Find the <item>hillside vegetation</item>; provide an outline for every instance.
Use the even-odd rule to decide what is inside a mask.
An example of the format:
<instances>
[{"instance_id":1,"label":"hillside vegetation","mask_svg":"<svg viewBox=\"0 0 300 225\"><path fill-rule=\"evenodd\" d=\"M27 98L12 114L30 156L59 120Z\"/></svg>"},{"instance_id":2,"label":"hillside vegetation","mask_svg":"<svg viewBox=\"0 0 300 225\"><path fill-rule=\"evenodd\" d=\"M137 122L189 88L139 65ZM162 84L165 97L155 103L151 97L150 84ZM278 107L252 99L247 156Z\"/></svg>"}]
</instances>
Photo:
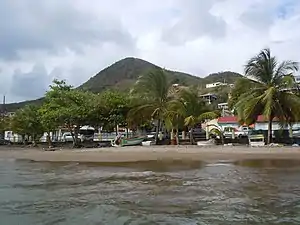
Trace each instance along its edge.
<instances>
[{"instance_id":1,"label":"hillside vegetation","mask_svg":"<svg viewBox=\"0 0 300 225\"><path fill-rule=\"evenodd\" d=\"M121 60L104 69L91 78L86 82L79 86L78 88L96 93L98 93L108 89L116 89L120 90L125 91L129 90L139 77L145 74L151 70L155 69L160 67L144 60L136 58L129 57ZM172 83L176 83L181 85L190 86L197 86L204 90L206 83L221 82L234 83L237 78L241 76L240 74L228 71L224 72L216 73L211 74L206 77L202 78L185 73L170 70L166 70L166 74L168 78ZM41 104L43 99L41 97L40 99L16 103L6 104L6 111L14 111L18 109L23 107L28 104Z\"/></svg>"}]
</instances>

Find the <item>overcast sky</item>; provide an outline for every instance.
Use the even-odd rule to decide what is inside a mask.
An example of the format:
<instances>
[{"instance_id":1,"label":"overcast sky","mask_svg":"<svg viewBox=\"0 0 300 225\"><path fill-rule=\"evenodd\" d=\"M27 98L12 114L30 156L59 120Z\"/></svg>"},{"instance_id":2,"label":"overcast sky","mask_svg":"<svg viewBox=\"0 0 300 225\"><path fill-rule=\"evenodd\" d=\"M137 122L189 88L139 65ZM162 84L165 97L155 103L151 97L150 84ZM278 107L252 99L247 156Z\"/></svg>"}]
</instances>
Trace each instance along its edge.
<instances>
[{"instance_id":1,"label":"overcast sky","mask_svg":"<svg viewBox=\"0 0 300 225\"><path fill-rule=\"evenodd\" d=\"M53 78L65 79L71 84L77 86L105 67L125 57L130 56L138 57L167 68L194 74L198 76L205 76L210 73L227 70L242 72L246 60L267 46L281 59L288 59L300 61L300 0L125 0L106 0L0 0L0 95L6 94L9 102L33 99L42 96Z\"/></svg>"}]
</instances>

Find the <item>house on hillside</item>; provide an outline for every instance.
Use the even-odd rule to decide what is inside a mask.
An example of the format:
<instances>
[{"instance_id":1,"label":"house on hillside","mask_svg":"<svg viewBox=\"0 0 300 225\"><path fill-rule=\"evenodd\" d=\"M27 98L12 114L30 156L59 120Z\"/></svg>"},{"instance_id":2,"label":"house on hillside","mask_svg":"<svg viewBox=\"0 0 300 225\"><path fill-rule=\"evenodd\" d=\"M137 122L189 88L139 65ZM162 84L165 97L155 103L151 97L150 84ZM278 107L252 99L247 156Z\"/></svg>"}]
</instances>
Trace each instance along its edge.
<instances>
[{"instance_id":1,"label":"house on hillside","mask_svg":"<svg viewBox=\"0 0 300 225\"><path fill-rule=\"evenodd\" d=\"M205 100L208 104L212 104L212 101L213 103L216 99L217 101L217 96L216 95L211 93L206 93L208 94L200 95L201 98Z\"/></svg>"},{"instance_id":2,"label":"house on hillside","mask_svg":"<svg viewBox=\"0 0 300 225\"><path fill-rule=\"evenodd\" d=\"M296 83L299 84L300 84L300 75L295 75L294 78Z\"/></svg>"},{"instance_id":3,"label":"house on hillside","mask_svg":"<svg viewBox=\"0 0 300 225\"><path fill-rule=\"evenodd\" d=\"M235 87L234 86L234 84L230 84L223 82L216 82L214 83L206 84L206 88L208 89L211 88L215 88L221 86L229 86L231 88Z\"/></svg>"},{"instance_id":4,"label":"house on hillside","mask_svg":"<svg viewBox=\"0 0 300 225\"><path fill-rule=\"evenodd\" d=\"M233 115L232 111L230 110L229 109L228 103L226 102L224 103L219 103L217 106L217 107L221 112L223 117L224 116L229 116Z\"/></svg>"},{"instance_id":5,"label":"house on hillside","mask_svg":"<svg viewBox=\"0 0 300 225\"><path fill-rule=\"evenodd\" d=\"M228 110L229 109L228 104L227 102L223 103L219 103L217 106L218 109L223 110Z\"/></svg>"},{"instance_id":6,"label":"house on hillside","mask_svg":"<svg viewBox=\"0 0 300 225\"><path fill-rule=\"evenodd\" d=\"M220 86L226 86L229 84L221 82L216 82L214 83L206 84L206 88L214 88Z\"/></svg>"}]
</instances>

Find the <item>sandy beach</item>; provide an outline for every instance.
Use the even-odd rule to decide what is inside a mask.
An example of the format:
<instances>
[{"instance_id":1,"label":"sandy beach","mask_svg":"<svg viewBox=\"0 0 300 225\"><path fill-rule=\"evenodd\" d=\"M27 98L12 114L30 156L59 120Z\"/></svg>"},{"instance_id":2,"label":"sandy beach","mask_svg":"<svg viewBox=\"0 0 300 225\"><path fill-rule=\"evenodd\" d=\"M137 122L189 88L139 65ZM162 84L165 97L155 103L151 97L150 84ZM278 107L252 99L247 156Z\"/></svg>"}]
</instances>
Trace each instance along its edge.
<instances>
[{"instance_id":1,"label":"sandy beach","mask_svg":"<svg viewBox=\"0 0 300 225\"><path fill-rule=\"evenodd\" d=\"M253 148L249 147L225 146L203 147L193 146L158 146L144 147L141 146L137 147L110 148L88 149L67 149L52 151L46 151L42 149L24 149L9 147L1 148L0 153L0 159L20 159L38 161L65 162L130 162L139 161L162 160L200 160L207 161L230 160L257 159L287 159L300 160L300 148L294 147L257 147Z\"/></svg>"}]
</instances>

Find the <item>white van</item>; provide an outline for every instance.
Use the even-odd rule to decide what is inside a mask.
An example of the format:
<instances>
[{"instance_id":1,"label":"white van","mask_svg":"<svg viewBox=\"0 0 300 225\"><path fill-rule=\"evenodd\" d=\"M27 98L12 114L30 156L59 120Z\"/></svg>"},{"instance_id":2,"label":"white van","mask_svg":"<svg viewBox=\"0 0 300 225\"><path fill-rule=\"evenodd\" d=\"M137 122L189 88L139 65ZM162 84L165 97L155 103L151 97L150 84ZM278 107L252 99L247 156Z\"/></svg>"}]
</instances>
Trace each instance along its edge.
<instances>
[{"instance_id":1,"label":"white van","mask_svg":"<svg viewBox=\"0 0 300 225\"><path fill-rule=\"evenodd\" d=\"M5 135L4 138L5 140L10 142L13 143L22 143L23 141L22 136L13 132L14 131L5 131Z\"/></svg>"}]
</instances>

